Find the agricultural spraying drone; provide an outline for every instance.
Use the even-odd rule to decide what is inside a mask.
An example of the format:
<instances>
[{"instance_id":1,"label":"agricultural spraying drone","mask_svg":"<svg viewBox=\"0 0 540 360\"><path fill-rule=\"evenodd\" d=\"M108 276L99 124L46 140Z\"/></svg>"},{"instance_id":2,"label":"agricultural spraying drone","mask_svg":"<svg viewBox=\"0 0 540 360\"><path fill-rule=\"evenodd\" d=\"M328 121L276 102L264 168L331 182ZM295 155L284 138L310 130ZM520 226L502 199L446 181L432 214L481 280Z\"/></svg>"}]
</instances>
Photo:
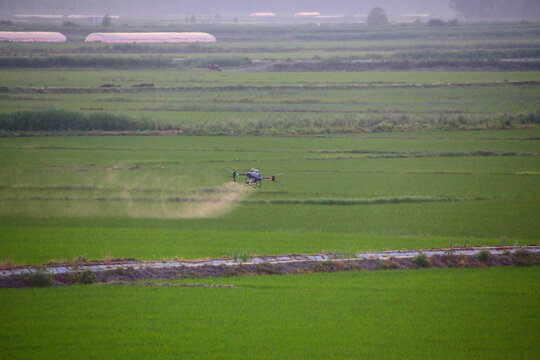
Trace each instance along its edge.
<instances>
[{"instance_id":1,"label":"agricultural spraying drone","mask_svg":"<svg viewBox=\"0 0 540 360\"><path fill-rule=\"evenodd\" d=\"M245 173L238 173L234 170L232 174L233 176L233 180L236 184L238 176L245 176L244 186L261 187L263 180L270 180L273 182L280 182L276 180L276 175L271 176L267 177L263 177L258 169L253 168Z\"/></svg>"}]
</instances>

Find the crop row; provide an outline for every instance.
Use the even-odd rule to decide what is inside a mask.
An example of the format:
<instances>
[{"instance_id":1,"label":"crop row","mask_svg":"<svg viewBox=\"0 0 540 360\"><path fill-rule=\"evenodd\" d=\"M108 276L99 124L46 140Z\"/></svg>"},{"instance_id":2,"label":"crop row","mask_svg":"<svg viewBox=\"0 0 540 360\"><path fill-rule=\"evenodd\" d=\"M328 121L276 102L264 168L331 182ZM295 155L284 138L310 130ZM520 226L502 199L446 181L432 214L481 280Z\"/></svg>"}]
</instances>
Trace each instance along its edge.
<instances>
[{"instance_id":1,"label":"crop row","mask_svg":"<svg viewBox=\"0 0 540 360\"><path fill-rule=\"evenodd\" d=\"M463 84L491 84L536 81L540 81L540 72L357 72L347 73L339 72L327 73L306 72L294 73L236 72L181 71L167 70L118 70L94 69L62 71L46 69L38 70L19 70L13 69L0 72L0 82L4 91L11 92L11 88L20 87L59 88L97 88L106 83L112 83L116 86L127 87L142 83L153 83L156 88L199 88L240 89L244 87L250 89L288 87L292 89L300 89L304 87L312 87L318 89L330 87L344 88L358 86L373 86L391 84L411 85L442 84L458 85Z\"/></svg>"}]
</instances>

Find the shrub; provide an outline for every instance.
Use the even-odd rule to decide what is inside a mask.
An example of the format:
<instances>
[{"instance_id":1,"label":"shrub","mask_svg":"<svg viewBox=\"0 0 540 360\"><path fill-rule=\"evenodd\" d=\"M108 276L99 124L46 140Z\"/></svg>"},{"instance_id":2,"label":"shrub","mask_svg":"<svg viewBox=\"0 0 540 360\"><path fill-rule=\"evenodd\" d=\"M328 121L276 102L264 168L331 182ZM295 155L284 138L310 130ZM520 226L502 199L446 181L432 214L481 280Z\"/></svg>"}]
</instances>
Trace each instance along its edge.
<instances>
[{"instance_id":1,"label":"shrub","mask_svg":"<svg viewBox=\"0 0 540 360\"><path fill-rule=\"evenodd\" d=\"M491 254L490 253L488 250L481 250L481 251L477 253L475 257L476 257L477 260L483 262L483 263L487 263L489 260Z\"/></svg>"},{"instance_id":2,"label":"shrub","mask_svg":"<svg viewBox=\"0 0 540 360\"><path fill-rule=\"evenodd\" d=\"M43 268L36 268L35 271L21 275L21 280L27 285L31 287L49 287L54 285L54 281L52 276L47 269Z\"/></svg>"},{"instance_id":3,"label":"shrub","mask_svg":"<svg viewBox=\"0 0 540 360\"><path fill-rule=\"evenodd\" d=\"M430 263L428 257L423 253L419 253L413 260L416 265L420 267L429 267Z\"/></svg>"},{"instance_id":4,"label":"shrub","mask_svg":"<svg viewBox=\"0 0 540 360\"><path fill-rule=\"evenodd\" d=\"M533 253L529 251L525 248L519 247L519 248L515 250L514 254L515 260L515 265L518 266L532 266L536 264L536 259Z\"/></svg>"},{"instance_id":5,"label":"shrub","mask_svg":"<svg viewBox=\"0 0 540 360\"><path fill-rule=\"evenodd\" d=\"M77 283L84 284L92 284L95 282L96 278L95 274L90 270L86 270L77 274L76 281Z\"/></svg>"}]
</instances>

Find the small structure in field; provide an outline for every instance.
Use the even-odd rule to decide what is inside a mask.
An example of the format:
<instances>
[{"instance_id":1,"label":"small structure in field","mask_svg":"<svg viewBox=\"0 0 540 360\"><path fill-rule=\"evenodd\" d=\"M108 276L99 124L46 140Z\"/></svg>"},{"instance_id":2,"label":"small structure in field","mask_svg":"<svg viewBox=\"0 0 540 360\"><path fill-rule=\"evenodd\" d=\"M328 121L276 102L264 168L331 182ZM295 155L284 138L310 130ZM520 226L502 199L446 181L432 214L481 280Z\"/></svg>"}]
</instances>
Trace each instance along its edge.
<instances>
[{"instance_id":1,"label":"small structure in field","mask_svg":"<svg viewBox=\"0 0 540 360\"><path fill-rule=\"evenodd\" d=\"M56 43L62 43L66 42L66 38L63 34L56 32L12 32L0 31L0 42L33 42Z\"/></svg>"},{"instance_id":2,"label":"small structure in field","mask_svg":"<svg viewBox=\"0 0 540 360\"><path fill-rule=\"evenodd\" d=\"M275 15L274 13L270 12L254 12L256 13L252 13L248 16L253 17L274 17Z\"/></svg>"},{"instance_id":3,"label":"small structure in field","mask_svg":"<svg viewBox=\"0 0 540 360\"><path fill-rule=\"evenodd\" d=\"M216 42L216 38L212 34L197 32L185 32L181 33L169 32L158 32L154 33L92 33L86 37L85 42L116 43L193 43L197 42L206 43L211 43Z\"/></svg>"},{"instance_id":4,"label":"small structure in field","mask_svg":"<svg viewBox=\"0 0 540 360\"><path fill-rule=\"evenodd\" d=\"M106 15L68 15L68 19L80 20L84 20L95 23L101 23L103 19ZM118 20L120 17L117 15L108 15L108 17L112 20Z\"/></svg>"}]
</instances>

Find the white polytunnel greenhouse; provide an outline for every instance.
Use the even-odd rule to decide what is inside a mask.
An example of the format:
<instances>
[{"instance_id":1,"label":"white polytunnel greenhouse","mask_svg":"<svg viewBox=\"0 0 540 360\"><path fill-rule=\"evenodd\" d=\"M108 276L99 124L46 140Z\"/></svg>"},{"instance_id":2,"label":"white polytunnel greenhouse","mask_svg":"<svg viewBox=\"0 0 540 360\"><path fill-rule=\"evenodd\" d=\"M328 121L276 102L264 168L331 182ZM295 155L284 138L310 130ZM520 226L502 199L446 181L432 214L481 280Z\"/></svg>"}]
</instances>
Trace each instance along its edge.
<instances>
[{"instance_id":1,"label":"white polytunnel greenhouse","mask_svg":"<svg viewBox=\"0 0 540 360\"><path fill-rule=\"evenodd\" d=\"M304 17L317 16L321 14L318 12L299 12L294 14L295 17Z\"/></svg>"},{"instance_id":2,"label":"white polytunnel greenhouse","mask_svg":"<svg viewBox=\"0 0 540 360\"><path fill-rule=\"evenodd\" d=\"M216 38L212 35L207 33L193 32L174 33L172 32L162 32L160 33L92 33L86 37L85 42L117 43L193 43L197 42L210 43L216 42Z\"/></svg>"},{"instance_id":3,"label":"white polytunnel greenhouse","mask_svg":"<svg viewBox=\"0 0 540 360\"><path fill-rule=\"evenodd\" d=\"M255 12L257 13L252 13L248 16L253 17L271 17L275 16L275 14L271 12Z\"/></svg>"},{"instance_id":4,"label":"white polytunnel greenhouse","mask_svg":"<svg viewBox=\"0 0 540 360\"><path fill-rule=\"evenodd\" d=\"M0 42L35 42L58 43L62 43L66 42L66 38L63 34L56 32L8 32L0 31Z\"/></svg>"}]
</instances>

